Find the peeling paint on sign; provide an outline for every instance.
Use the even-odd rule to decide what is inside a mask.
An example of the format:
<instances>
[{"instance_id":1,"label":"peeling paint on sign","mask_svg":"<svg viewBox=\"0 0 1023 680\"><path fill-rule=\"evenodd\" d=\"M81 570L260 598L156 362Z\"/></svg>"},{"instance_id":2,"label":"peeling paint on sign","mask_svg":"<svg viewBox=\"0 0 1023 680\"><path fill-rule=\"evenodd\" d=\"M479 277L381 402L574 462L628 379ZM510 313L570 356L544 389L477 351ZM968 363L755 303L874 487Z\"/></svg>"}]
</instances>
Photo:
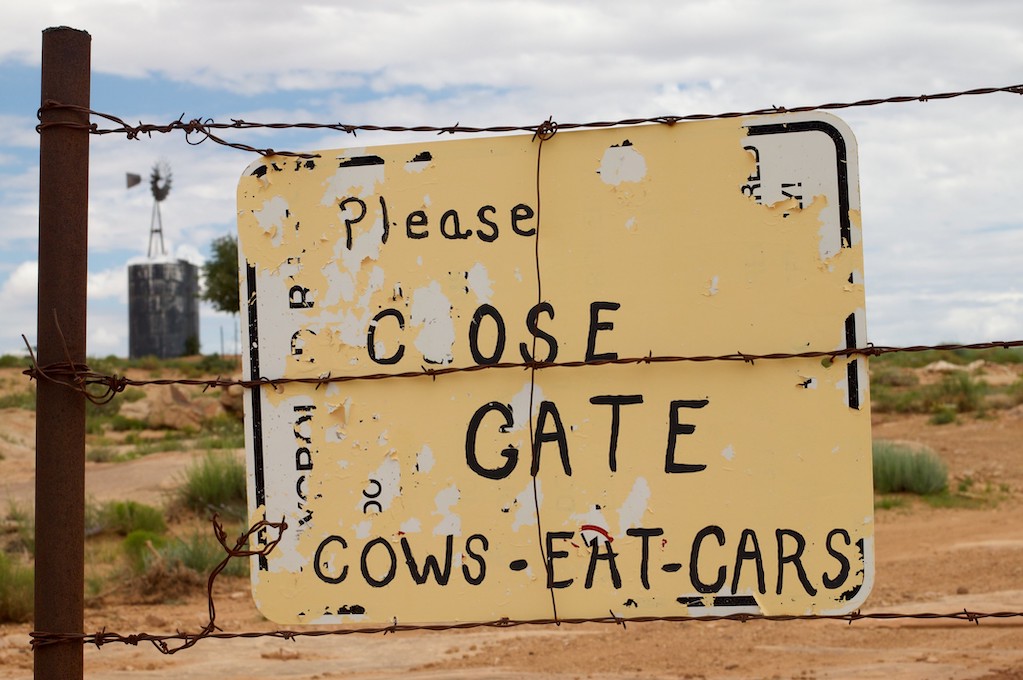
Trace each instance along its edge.
<instances>
[{"instance_id":1,"label":"peeling paint on sign","mask_svg":"<svg viewBox=\"0 0 1023 680\"><path fill-rule=\"evenodd\" d=\"M252 389L246 415L251 519L286 520L289 528L273 554L253 560L253 595L263 614L280 623L483 621L550 617L552 595L561 617L823 613L847 612L860 607L874 580L869 402L865 359L600 365L539 370L497 369L436 376ZM264 158L247 168L238 186L246 378L309 378L422 372L423 367L465 368L500 363L601 361L618 358L837 350L862 345L865 339L862 247L854 140L835 117L814 113L629 128L559 133L543 144L539 202L536 169L538 142L527 136L460 140L321 152L316 161Z\"/></svg>"}]
</instances>

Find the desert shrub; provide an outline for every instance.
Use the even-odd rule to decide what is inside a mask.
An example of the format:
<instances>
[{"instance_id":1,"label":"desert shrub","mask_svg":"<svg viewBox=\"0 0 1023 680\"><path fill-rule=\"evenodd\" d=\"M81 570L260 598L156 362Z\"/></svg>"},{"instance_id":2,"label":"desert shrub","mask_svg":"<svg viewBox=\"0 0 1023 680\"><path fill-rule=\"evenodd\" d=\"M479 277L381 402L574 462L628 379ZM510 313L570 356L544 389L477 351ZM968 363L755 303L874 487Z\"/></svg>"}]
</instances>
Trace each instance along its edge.
<instances>
[{"instance_id":1,"label":"desert shrub","mask_svg":"<svg viewBox=\"0 0 1023 680\"><path fill-rule=\"evenodd\" d=\"M124 536L136 531L143 531L160 534L166 531L166 523L162 512L156 508L142 503L130 501L110 501L98 506L88 506L86 512L87 530L91 533L114 533Z\"/></svg>"},{"instance_id":2,"label":"desert shrub","mask_svg":"<svg viewBox=\"0 0 1023 680\"><path fill-rule=\"evenodd\" d=\"M948 489L948 477L947 466L931 450L924 448L916 448L885 441L874 441L873 446L873 465L874 491L881 493L907 492L925 495L942 493Z\"/></svg>"},{"instance_id":3,"label":"desert shrub","mask_svg":"<svg viewBox=\"0 0 1023 680\"><path fill-rule=\"evenodd\" d=\"M925 401L918 389L901 389L885 385L877 385L871 384L871 409L880 413L918 413L926 410Z\"/></svg>"},{"instance_id":4,"label":"desert shrub","mask_svg":"<svg viewBox=\"0 0 1023 680\"><path fill-rule=\"evenodd\" d=\"M236 358L229 358L223 357L217 353L205 355L195 364L195 368L204 375L229 375L233 373L237 373L240 369L239 363Z\"/></svg>"},{"instance_id":5,"label":"desert shrub","mask_svg":"<svg viewBox=\"0 0 1023 680\"><path fill-rule=\"evenodd\" d=\"M35 541L35 522L32 513L13 501L9 501L4 518L6 525L13 528L10 536L6 538L4 548L5 552L23 552L34 555Z\"/></svg>"},{"instance_id":6,"label":"desert shrub","mask_svg":"<svg viewBox=\"0 0 1023 680\"><path fill-rule=\"evenodd\" d=\"M4 553L0 552L0 622L14 622L19 623L29 621L32 615L34 606L34 571L31 566L19 564Z\"/></svg>"},{"instance_id":7,"label":"desert shrub","mask_svg":"<svg viewBox=\"0 0 1023 680\"><path fill-rule=\"evenodd\" d=\"M161 575L188 572L195 578L186 578L187 582L202 582L227 555L223 547L212 535L196 532L186 538L172 537L140 530L128 534L122 543L124 553L133 572L149 580L155 580ZM248 574L248 561L243 558L233 558L222 573L231 576L244 576Z\"/></svg>"},{"instance_id":8,"label":"desert shrub","mask_svg":"<svg viewBox=\"0 0 1023 680\"><path fill-rule=\"evenodd\" d=\"M0 368L27 368L31 365L31 361L28 357L16 356L8 354L0 355Z\"/></svg>"},{"instance_id":9,"label":"desert shrub","mask_svg":"<svg viewBox=\"0 0 1023 680\"><path fill-rule=\"evenodd\" d=\"M957 408L952 404L938 404L933 409L929 422L934 425L943 425L957 422Z\"/></svg>"},{"instance_id":10,"label":"desert shrub","mask_svg":"<svg viewBox=\"0 0 1023 680\"><path fill-rule=\"evenodd\" d=\"M871 371L870 380L872 386L901 387L914 387L920 384L919 377L911 369L896 367L880 367L876 369L872 367Z\"/></svg>"},{"instance_id":11,"label":"desert shrub","mask_svg":"<svg viewBox=\"0 0 1023 680\"><path fill-rule=\"evenodd\" d=\"M957 413L965 413L983 411L984 407L984 398L987 391L986 383L976 380L965 372L956 372L945 376L940 382L930 386L925 395L928 403L929 410L948 405L954 407Z\"/></svg>"},{"instance_id":12,"label":"desert shrub","mask_svg":"<svg viewBox=\"0 0 1023 680\"><path fill-rule=\"evenodd\" d=\"M162 558L170 565L178 564L198 574L206 576L219 564L224 560L227 555L222 545L213 537L205 533L196 532L185 539L178 538L167 542L159 551ZM222 573L229 576L244 576L248 574L248 560L244 558L233 558Z\"/></svg>"},{"instance_id":13,"label":"desert shrub","mask_svg":"<svg viewBox=\"0 0 1023 680\"><path fill-rule=\"evenodd\" d=\"M159 555L159 549L163 547L167 539L161 534L143 530L134 530L127 534L122 543L122 548L133 571L137 574L145 572L150 562Z\"/></svg>"},{"instance_id":14,"label":"desert shrub","mask_svg":"<svg viewBox=\"0 0 1023 680\"><path fill-rule=\"evenodd\" d=\"M1023 403L1023 379L1017 379L1016 381L1007 387L1005 393L1013 406Z\"/></svg>"},{"instance_id":15,"label":"desert shrub","mask_svg":"<svg viewBox=\"0 0 1023 680\"><path fill-rule=\"evenodd\" d=\"M212 511L236 517L244 516L246 500L246 472L244 462L228 452L207 452L202 458L192 464L185 472L176 493L178 503L184 507L200 513Z\"/></svg>"},{"instance_id":16,"label":"desert shrub","mask_svg":"<svg viewBox=\"0 0 1023 680\"><path fill-rule=\"evenodd\" d=\"M225 413L203 422L201 436L197 443L198 447L204 449L233 449L244 448L245 442L243 422Z\"/></svg>"},{"instance_id":17,"label":"desert shrub","mask_svg":"<svg viewBox=\"0 0 1023 680\"><path fill-rule=\"evenodd\" d=\"M34 389L22 390L24 391L10 393L0 396L0 409L9 408L15 408L27 410L35 410L36 402L36 394Z\"/></svg>"},{"instance_id":18,"label":"desert shrub","mask_svg":"<svg viewBox=\"0 0 1023 680\"><path fill-rule=\"evenodd\" d=\"M86 461L101 463L116 462L123 460L123 458L116 449L109 446L91 446L87 445L86 450Z\"/></svg>"}]
</instances>

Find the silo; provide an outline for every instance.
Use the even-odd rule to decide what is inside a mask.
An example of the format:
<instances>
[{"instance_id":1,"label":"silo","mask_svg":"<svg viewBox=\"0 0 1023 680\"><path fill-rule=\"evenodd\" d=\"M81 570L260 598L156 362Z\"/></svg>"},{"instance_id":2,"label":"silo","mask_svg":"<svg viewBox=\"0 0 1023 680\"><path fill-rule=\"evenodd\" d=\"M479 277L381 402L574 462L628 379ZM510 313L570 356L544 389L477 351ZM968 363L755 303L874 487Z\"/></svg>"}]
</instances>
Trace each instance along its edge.
<instances>
[{"instance_id":1,"label":"silo","mask_svg":"<svg viewBox=\"0 0 1023 680\"><path fill-rule=\"evenodd\" d=\"M158 262L154 261L129 265L129 353L131 358L150 356L161 358L174 358L198 351L199 325L199 296L198 267L184 260Z\"/></svg>"}]
</instances>

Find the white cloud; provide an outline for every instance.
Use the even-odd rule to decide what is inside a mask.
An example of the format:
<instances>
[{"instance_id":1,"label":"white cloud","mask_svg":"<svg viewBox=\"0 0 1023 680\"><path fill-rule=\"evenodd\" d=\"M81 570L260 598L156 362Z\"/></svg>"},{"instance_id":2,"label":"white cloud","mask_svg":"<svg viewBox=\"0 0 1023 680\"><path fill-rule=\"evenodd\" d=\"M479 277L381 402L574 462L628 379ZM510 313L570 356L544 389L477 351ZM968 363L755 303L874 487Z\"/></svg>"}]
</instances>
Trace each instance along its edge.
<instances>
[{"instance_id":1,"label":"white cloud","mask_svg":"<svg viewBox=\"0 0 1023 680\"><path fill-rule=\"evenodd\" d=\"M89 272L87 276L87 298L92 300L111 298L123 303L127 303L127 272L126 267L118 267L97 272Z\"/></svg>"},{"instance_id":2,"label":"white cloud","mask_svg":"<svg viewBox=\"0 0 1023 680\"><path fill-rule=\"evenodd\" d=\"M795 0L781 9L767 4L701 1L683 3L546 0L487 3L394 1L355 5L322 1L221 3L96 0L86 4L46 0L7 7L0 31L0 70L26 63L38 68L42 28L66 24L91 31L93 71L102 83L92 102L130 121L167 122L182 114L274 122L529 124L551 116L563 122L799 105L1017 83L1023 70L1023 3L867 0L850 7ZM1017 200L1023 132L1018 95L1001 95L842 110L859 143L869 327L873 341L885 344L1000 339L1020 317L1012 302L960 302L954 293L982 298L1012 289L1023 238ZM167 251L198 262L213 238L234 230L236 180L252 156L208 142L192 148L177 134L127 141L117 136L92 137L90 166L90 295L118 303L116 270L147 251L152 202L146 184L126 191L124 172L147 175L154 161L164 157L175 172L171 195L161 207ZM38 176L34 111L39 91L21 97L17 110L0 105L0 124L11 132L0 143L0 270L20 271L35 255ZM435 135L264 130L222 132L223 138L280 149L308 149L404 142ZM178 103L133 97L133 85L151 82L190 94ZM142 79L110 86L113 74ZM22 303L4 294L2 288L4 311ZM926 302L912 296L920 291L937 297Z\"/></svg>"},{"instance_id":3,"label":"white cloud","mask_svg":"<svg viewBox=\"0 0 1023 680\"><path fill-rule=\"evenodd\" d=\"M30 300L34 306L37 290L38 268L38 262L33 260L20 263L11 273L0 288L0 296L6 301L13 301Z\"/></svg>"}]
</instances>

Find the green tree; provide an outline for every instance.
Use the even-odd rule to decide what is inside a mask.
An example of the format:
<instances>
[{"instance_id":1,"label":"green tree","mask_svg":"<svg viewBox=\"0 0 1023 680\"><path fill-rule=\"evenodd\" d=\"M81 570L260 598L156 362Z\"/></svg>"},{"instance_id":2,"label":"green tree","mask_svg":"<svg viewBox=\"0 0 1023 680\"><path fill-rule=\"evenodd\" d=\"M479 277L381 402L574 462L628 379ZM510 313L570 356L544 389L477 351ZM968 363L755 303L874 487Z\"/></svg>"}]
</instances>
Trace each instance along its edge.
<instances>
[{"instance_id":1,"label":"green tree","mask_svg":"<svg viewBox=\"0 0 1023 680\"><path fill-rule=\"evenodd\" d=\"M203 266L205 285L201 297L212 304L217 310L234 314L240 312L239 291L239 272L237 239L232 234L214 239L211 244L212 255Z\"/></svg>"}]
</instances>

